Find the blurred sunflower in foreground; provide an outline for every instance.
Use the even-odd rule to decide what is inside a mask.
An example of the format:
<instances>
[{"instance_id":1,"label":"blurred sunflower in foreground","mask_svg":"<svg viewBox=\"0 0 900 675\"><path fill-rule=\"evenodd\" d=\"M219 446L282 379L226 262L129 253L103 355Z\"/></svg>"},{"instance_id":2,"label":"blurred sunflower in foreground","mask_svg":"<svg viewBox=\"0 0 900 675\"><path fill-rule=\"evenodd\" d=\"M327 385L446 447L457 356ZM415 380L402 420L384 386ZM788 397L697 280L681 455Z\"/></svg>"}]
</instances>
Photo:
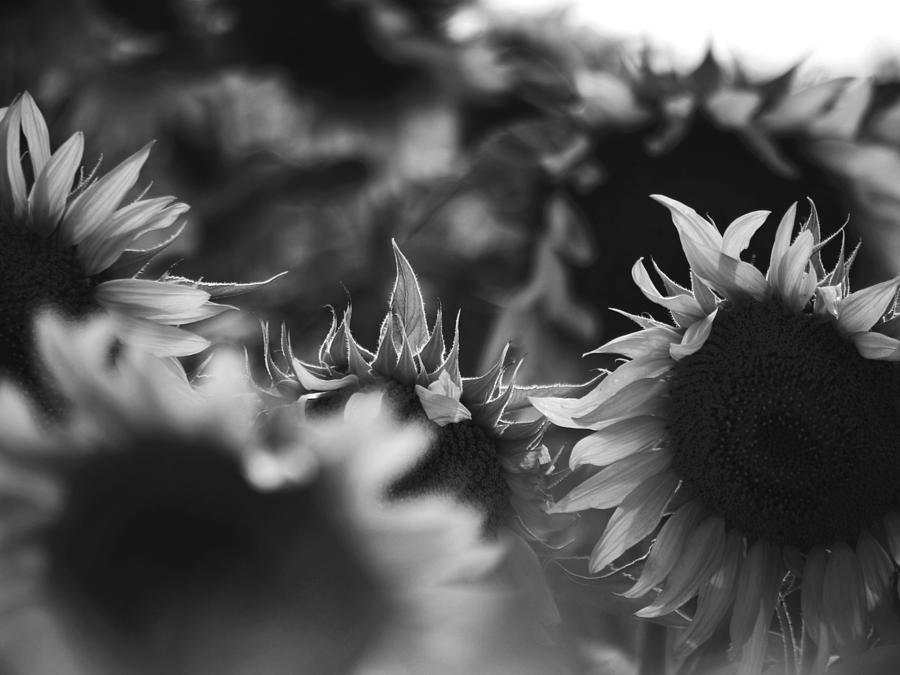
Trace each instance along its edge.
<instances>
[{"instance_id":1,"label":"blurred sunflower in foreground","mask_svg":"<svg viewBox=\"0 0 900 675\"><path fill-rule=\"evenodd\" d=\"M429 450L422 460L391 487L391 495L398 498L445 491L483 511L486 531L495 534L500 527L513 527L527 536L554 545L562 544L572 517L546 514L554 463L542 439L548 421L534 411L527 400L528 394L573 395L579 391L579 386L559 385L537 388L515 387L515 368L506 362L506 349L487 372L478 377L462 378L459 367L460 346L458 317L450 350L444 341L441 309L431 329L428 325L422 295L412 267L394 243L397 274L375 353L357 344L350 328L351 310L349 306L340 324L335 320L319 351L317 364L306 363L295 357L288 336L283 332L281 350L287 364L279 367L267 346L267 364L276 395L304 401L309 414L341 407L353 391L383 390L400 421L422 423L431 431Z\"/></svg>"},{"instance_id":2,"label":"blurred sunflower in foreground","mask_svg":"<svg viewBox=\"0 0 900 675\"><path fill-rule=\"evenodd\" d=\"M835 268L826 273L821 256L822 241L815 207L794 238L796 203L778 224L766 274L739 258L770 213L758 210L735 219L723 233L681 202L656 196L670 211L691 271L690 288L677 284L656 267L666 291L657 290L641 258L631 270L640 292L672 313L674 326L625 312L642 330L613 339L595 351L629 358L581 400L532 398L532 403L558 425L593 430L573 447L570 465L602 467L557 502L552 511L567 514L588 509L616 508L590 556L590 573L600 574L637 544L654 539L645 558L632 571L636 581L623 595L643 599L638 617L655 618L680 610L694 616L689 626L675 638L675 650L683 656L710 639L720 625L728 622L732 649L741 673L761 673L768 654L770 625L776 613L781 623L788 669L803 673L803 641L816 644L815 673L821 672L833 652L847 659L872 644L895 642L899 635L893 577L900 560L900 504L897 486L900 464L895 445L900 426L896 405L900 388L900 335L893 310L900 278L850 292L849 273L856 252L845 257L842 245Z\"/></svg>"},{"instance_id":3,"label":"blurred sunflower in foreground","mask_svg":"<svg viewBox=\"0 0 900 675\"><path fill-rule=\"evenodd\" d=\"M0 512L4 541L0 660L6 673L232 673L565 672L560 660L528 631L528 599L502 581L512 553L506 540L483 541L478 514L437 495L395 503L384 500L384 487L415 460L427 438L417 428L399 426L382 413L379 395L360 395L350 399L342 416L302 426L256 427L259 398L250 392L240 357L217 352L194 387L168 362L125 347L111 366L107 355L116 335L109 319L77 326L47 315L36 324L42 359L70 403L66 421L43 428L24 394L6 382L0 389L0 462L3 467ZM299 406L280 410L279 416L301 411Z\"/></svg>"},{"instance_id":4,"label":"blurred sunflower in foreground","mask_svg":"<svg viewBox=\"0 0 900 675\"><path fill-rule=\"evenodd\" d=\"M48 306L74 319L103 310L117 314L120 339L161 356L183 356L203 351L210 342L180 327L214 316L232 307L214 303L210 299L238 291L241 285L197 283L180 277L140 278L144 266L180 234L180 218L189 208L171 197L143 198L122 205L134 185L151 148L149 144L100 178L79 172L83 150L83 136L77 132L51 155L47 125L32 98L26 93L1 112L0 135L0 280L4 321L0 333L0 375L12 377L33 388L39 385L33 357L33 319L38 310ZM150 232L162 233L162 241L142 249L142 238ZM27 146L27 163L21 141L23 136Z\"/></svg>"}]
</instances>

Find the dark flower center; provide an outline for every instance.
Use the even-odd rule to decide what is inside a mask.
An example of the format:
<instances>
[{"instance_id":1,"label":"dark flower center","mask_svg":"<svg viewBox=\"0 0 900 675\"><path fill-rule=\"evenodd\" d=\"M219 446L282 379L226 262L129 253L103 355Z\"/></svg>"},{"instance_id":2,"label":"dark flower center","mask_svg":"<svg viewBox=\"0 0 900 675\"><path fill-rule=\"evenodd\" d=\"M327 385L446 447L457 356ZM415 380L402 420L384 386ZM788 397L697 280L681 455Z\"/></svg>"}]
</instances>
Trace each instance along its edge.
<instances>
[{"instance_id":1,"label":"dark flower center","mask_svg":"<svg viewBox=\"0 0 900 675\"><path fill-rule=\"evenodd\" d=\"M387 388L387 393L401 421L427 423L435 432L434 440L419 462L388 489L390 497L399 498L422 494L448 492L461 501L479 507L486 515L485 530L492 533L509 522L511 516L510 491L499 462L497 444L488 432L473 422L466 420L441 426L429 421L413 388L391 383Z\"/></svg>"},{"instance_id":2,"label":"dark flower center","mask_svg":"<svg viewBox=\"0 0 900 675\"><path fill-rule=\"evenodd\" d=\"M67 499L58 519L45 533L51 584L84 616L97 615L110 631L139 646L161 630L201 636L211 623L229 631L229 641L263 626L290 627L290 642L301 641L318 663L307 663L310 669L330 662L339 673L350 664L383 611L376 582L325 507L328 502L315 485L263 493L247 483L237 459L218 448L181 440L146 440L124 451L101 451L72 460L62 471Z\"/></svg>"},{"instance_id":3,"label":"dark flower center","mask_svg":"<svg viewBox=\"0 0 900 675\"><path fill-rule=\"evenodd\" d=\"M898 369L891 363L863 359L851 342L838 333L832 321L811 315L787 313L776 301L722 305L704 347L676 364L670 381L669 430L675 453L674 469L706 506L750 536L804 548L844 540L854 544L858 533L895 503L900 466L896 445L900 426L895 405L898 395Z\"/></svg>"},{"instance_id":4,"label":"dark flower center","mask_svg":"<svg viewBox=\"0 0 900 675\"><path fill-rule=\"evenodd\" d=\"M52 239L44 238L26 229L0 223L0 350L0 374L17 379L33 392L43 396L47 395L39 385L39 378L32 351L34 343L32 322L37 311L45 307L53 308L70 318L83 317L97 307L92 298L93 283L84 273L73 248L60 246Z\"/></svg>"}]
</instances>

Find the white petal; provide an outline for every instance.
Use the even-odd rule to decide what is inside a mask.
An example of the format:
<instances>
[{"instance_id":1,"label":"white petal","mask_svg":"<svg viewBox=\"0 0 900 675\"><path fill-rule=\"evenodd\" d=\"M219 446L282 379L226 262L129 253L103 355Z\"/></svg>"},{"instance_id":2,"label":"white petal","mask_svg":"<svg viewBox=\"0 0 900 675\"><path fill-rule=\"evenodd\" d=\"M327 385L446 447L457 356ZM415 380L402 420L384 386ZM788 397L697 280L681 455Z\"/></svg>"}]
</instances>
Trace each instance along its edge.
<instances>
[{"instance_id":1,"label":"white petal","mask_svg":"<svg viewBox=\"0 0 900 675\"><path fill-rule=\"evenodd\" d=\"M646 416L638 416L629 418L616 422L581 439L574 445L569 461L570 467L574 469L584 464L599 466L608 465L630 455L652 447L658 443L665 433L666 422L658 417Z\"/></svg>"},{"instance_id":2,"label":"white petal","mask_svg":"<svg viewBox=\"0 0 900 675\"><path fill-rule=\"evenodd\" d=\"M823 547L815 547L808 554L803 570L801 590L801 610L806 631L813 643L818 645L825 636L826 627L822 610L822 601L824 573L828 555Z\"/></svg>"},{"instance_id":3,"label":"white petal","mask_svg":"<svg viewBox=\"0 0 900 675\"><path fill-rule=\"evenodd\" d=\"M630 456L617 461L586 480L553 505L550 511L554 513L569 513L594 508L609 508L619 505L636 487L649 478L663 472L671 462L672 454L666 450L659 450Z\"/></svg>"},{"instance_id":4,"label":"white petal","mask_svg":"<svg viewBox=\"0 0 900 675\"><path fill-rule=\"evenodd\" d=\"M891 583L893 575L893 564L889 556L871 533L864 530L857 539L856 554L859 561L864 584L867 608L870 612L886 604L892 604L893 598Z\"/></svg>"},{"instance_id":5,"label":"white petal","mask_svg":"<svg viewBox=\"0 0 900 675\"><path fill-rule=\"evenodd\" d=\"M839 653L843 655L859 651L864 648L866 635L865 592L861 569L855 553L846 543L840 542L833 546L825 568L822 605L824 617Z\"/></svg>"},{"instance_id":6,"label":"white petal","mask_svg":"<svg viewBox=\"0 0 900 675\"><path fill-rule=\"evenodd\" d=\"M809 278L814 277L814 273L810 270L810 260L813 250L813 234L808 230L800 233L781 260L778 272L775 276L774 283L771 284L789 311L798 312L808 303L815 288L815 283L810 288Z\"/></svg>"},{"instance_id":7,"label":"white petal","mask_svg":"<svg viewBox=\"0 0 900 675\"><path fill-rule=\"evenodd\" d=\"M75 173L80 165L83 151L83 133L77 132L70 137L52 156L36 179L29 198L33 225L40 234L47 236L54 231L65 210L67 198L73 187Z\"/></svg>"},{"instance_id":8,"label":"white petal","mask_svg":"<svg viewBox=\"0 0 900 675\"><path fill-rule=\"evenodd\" d=\"M855 138L864 114L867 110L871 101L873 93L872 83L865 79L860 79L847 86L841 93L837 100L826 113L815 118L809 128L814 135L829 138L837 138L850 140Z\"/></svg>"},{"instance_id":9,"label":"white petal","mask_svg":"<svg viewBox=\"0 0 900 675\"><path fill-rule=\"evenodd\" d=\"M108 220L137 181L140 172L149 154L152 142L129 157L108 173L82 192L69 206L63 218L60 230L61 241L69 245L77 245L88 237L105 236L104 228Z\"/></svg>"},{"instance_id":10,"label":"white petal","mask_svg":"<svg viewBox=\"0 0 900 675\"><path fill-rule=\"evenodd\" d=\"M417 384L415 388L418 398L429 420L440 426L472 419L472 413L456 398L437 393Z\"/></svg>"},{"instance_id":11,"label":"white petal","mask_svg":"<svg viewBox=\"0 0 900 675\"><path fill-rule=\"evenodd\" d=\"M675 647L676 653L689 653L708 640L725 618L734 598L737 574L743 553L743 543L740 535L733 531L727 534L723 555L719 566L706 583L701 585L698 594L698 606L690 625L685 631L676 637Z\"/></svg>"},{"instance_id":12,"label":"white petal","mask_svg":"<svg viewBox=\"0 0 900 675\"><path fill-rule=\"evenodd\" d=\"M166 323L190 323L210 298L209 294L201 290L178 284L142 279L117 279L100 283L94 290L96 301L107 308L120 310L135 317Z\"/></svg>"},{"instance_id":13,"label":"white petal","mask_svg":"<svg viewBox=\"0 0 900 675\"><path fill-rule=\"evenodd\" d=\"M721 295L732 301L749 295L759 301L767 294L768 288L765 278L757 268L750 264L720 253L716 250L690 241L684 241L683 247L693 272L704 282Z\"/></svg>"},{"instance_id":14,"label":"white petal","mask_svg":"<svg viewBox=\"0 0 900 675\"><path fill-rule=\"evenodd\" d=\"M679 360L696 352L704 345L710 333L718 310L714 310L709 316L705 317L702 321L698 321L690 325L687 329L680 344L675 344L671 345L669 351L672 359Z\"/></svg>"},{"instance_id":15,"label":"white petal","mask_svg":"<svg viewBox=\"0 0 900 675\"><path fill-rule=\"evenodd\" d=\"M751 90L742 90L729 88L714 92L705 99L705 106L707 110L720 126L727 128L742 128L748 125L754 115L759 108L763 100L760 94Z\"/></svg>"},{"instance_id":16,"label":"white petal","mask_svg":"<svg viewBox=\"0 0 900 675\"><path fill-rule=\"evenodd\" d=\"M900 340L879 333L869 332L862 332L851 335L851 339L855 344L860 355L867 359L893 361L900 361Z\"/></svg>"},{"instance_id":17,"label":"white petal","mask_svg":"<svg viewBox=\"0 0 900 675\"><path fill-rule=\"evenodd\" d=\"M321 378L312 373L304 364L294 357L291 361L292 369L300 384L305 390L315 392L333 391L357 384L358 380L357 376L351 374L338 378Z\"/></svg>"},{"instance_id":18,"label":"white petal","mask_svg":"<svg viewBox=\"0 0 900 675\"><path fill-rule=\"evenodd\" d=\"M679 508L663 525L650 550L638 581L622 595L628 598L636 598L645 594L661 583L673 569L683 550L689 537L704 511L697 501L691 501Z\"/></svg>"},{"instance_id":19,"label":"white petal","mask_svg":"<svg viewBox=\"0 0 900 675\"><path fill-rule=\"evenodd\" d=\"M669 575L664 588L652 604L636 612L636 616L644 618L655 618L669 613L681 606L697 593L700 586L708 580L719 565L724 550L725 534L725 524L721 517L715 515L707 518L690 534L682 555Z\"/></svg>"},{"instance_id":20,"label":"white petal","mask_svg":"<svg viewBox=\"0 0 900 675\"><path fill-rule=\"evenodd\" d=\"M164 197L155 199L142 200L120 209L111 216L104 231L104 236L90 237L78 246L77 252L87 274L94 275L108 268L141 236L149 232L171 227L189 208L186 204L180 203L171 204L172 197Z\"/></svg>"},{"instance_id":21,"label":"white petal","mask_svg":"<svg viewBox=\"0 0 900 675\"><path fill-rule=\"evenodd\" d=\"M838 324L849 334L869 330L885 312L894 298L900 281L900 276L862 289L861 289L846 296L841 303L838 318Z\"/></svg>"},{"instance_id":22,"label":"white petal","mask_svg":"<svg viewBox=\"0 0 900 675\"><path fill-rule=\"evenodd\" d=\"M27 199L25 179L21 163L20 150L21 118L21 109L20 102L18 101L9 107L6 114L0 123L0 161L0 206L14 221L23 223L27 212Z\"/></svg>"},{"instance_id":23,"label":"white petal","mask_svg":"<svg viewBox=\"0 0 900 675\"><path fill-rule=\"evenodd\" d=\"M714 225L703 218L693 209L678 201L658 194L652 194L651 198L663 205L670 211L673 221L682 238L689 238L713 250L721 251L723 243L723 238Z\"/></svg>"},{"instance_id":24,"label":"white petal","mask_svg":"<svg viewBox=\"0 0 900 675\"><path fill-rule=\"evenodd\" d=\"M21 99L21 118L22 130L28 144L28 149L34 176L38 176L50 157L50 151L49 134L45 120L30 94L26 90Z\"/></svg>"},{"instance_id":25,"label":"white petal","mask_svg":"<svg viewBox=\"0 0 900 675\"><path fill-rule=\"evenodd\" d=\"M771 212L762 210L748 213L737 218L727 227L723 235L722 253L734 258L739 258L741 253L747 248L752 237L763 224Z\"/></svg>"},{"instance_id":26,"label":"white petal","mask_svg":"<svg viewBox=\"0 0 900 675\"><path fill-rule=\"evenodd\" d=\"M643 294L651 301L662 306L676 314L684 315L694 318L700 318L704 313L694 297L689 294L681 294L670 296L664 296L657 291L643 263L641 258L632 266L632 278Z\"/></svg>"},{"instance_id":27,"label":"white petal","mask_svg":"<svg viewBox=\"0 0 900 675\"><path fill-rule=\"evenodd\" d=\"M574 422L587 428L598 429L606 425L608 421L628 416L661 414L664 409L663 393L668 389L668 382L655 378L646 378L631 383L621 389L608 400L591 412L581 417L575 418Z\"/></svg>"},{"instance_id":28,"label":"white petal","mask_svg":"<svg viewBox=\"0 0 900 675\"><path fill-rule=\"evenodd\" d=\"M814 309L817 314L830 316L836 319L839 315L840 304L843 296L840 285L826 285L815 288L815 296Z\"/></svg>"},{"instance_id":29,"label":"white petal","mask_svg":"<svg viewBox=\"0 0 900 675\"><path fill-rule=\"evenodd\" d=\"M619 354L634 359L646 356L661 356L668 352L669 346L680 341L682 336L677 330L671 328L654 326L646 329L618 337L593 350L584 355L607 353Z\"/></svg>"},{"instance_id":30,"label":"white petal","mask_svg":"<svg viewBox=\"0 0 900 675\"><path fill-rule=\"evenodd\" d=\"M775 280L783 257L787 254L791 241L791 235L793 231L795 223L797 207L797 203L795 201L787 210L780 220L770 254L770 258L769 267L765 278L771 282Z\"/></svg>"},{"instance_id":31,"label":"white petal","mask_svg":"<svg viewBox=\"0 0 900 675\"><path fill-rule=\"evenodd\" d=\"M591 553L590 569L593 574L600 571L632 546L651 534L659 522L679 483L678 478L669 472L650 477L630 493L612 515L601 539Z\"/></svg>"},{"instance_id":32,"label":"white petal","mask_svg":"<svg viewBox=\"0 0 900 675\"><path fill-rule=\"evenodd\" d=\"M824 83L811 86L793 93L782 99L769 111L757 121L767 128L773 130L790 130L808 127L812 119L833 102L836 97L847 84L847 80L835 78Z\"/></svg>"},{"instance_id":33,"label":"white petal","mask_svg":"<svg viewBox=\"0 0 900 675\"><path fill-rule=\"evenodd\" d=\"M778 547L763 539L757 539L748 550L747 555L741 566L737 587L734 607L730 623L730 636L736 648L747 642L752 636L761 606L768 603L770 599L766 595L774 583L773 579L781 580L781 558ZM774 606L774 597L769 608L770 613Z\"/></svg>"},{"instance_id":34,"label":"white petal","mask_svg":"<svg viewBox=\"0 0 900 675\"><path fill-rule=\"evenodd\" d=\"M120 326L120 338L126 343L156 356L165 357L187 356L201 352L209 346L209 340L186 330L172 326L164 325L148 320L120 314L117 318L117 322Z\"/></svg>"}]
</instances>

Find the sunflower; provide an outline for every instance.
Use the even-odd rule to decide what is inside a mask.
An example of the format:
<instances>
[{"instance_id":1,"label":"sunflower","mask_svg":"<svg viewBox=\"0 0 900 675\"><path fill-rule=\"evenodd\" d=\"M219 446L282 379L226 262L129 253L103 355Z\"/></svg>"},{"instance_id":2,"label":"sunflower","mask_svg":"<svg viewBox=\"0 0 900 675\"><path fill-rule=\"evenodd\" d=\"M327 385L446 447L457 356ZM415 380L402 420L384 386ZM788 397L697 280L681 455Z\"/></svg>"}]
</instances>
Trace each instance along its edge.
<instances>
[{"instance_id":1,"label":"sunflower","mask_svg":"<svg viewBox=\"0 0 900 675\"><path fill-rule=\"evenodd\" d=\"M601 573L638 543L652 541L638 579L623 595L643 599L638 617L662 617L697 599L691 625L676 638L677 649L687 653L705 642L728 617L734 656L740 656L742 672L759 672L766 654L767 636L774 613L796 603L796 586L800 583L800 613L807 638L817 645L820 669L833 651L849 657L894 625L892 578L900 557L900 504L896 480L900 467L894 447L900 424L896 410L900 348L894 306L900 277L851 292L848 277L855 253L845 257L843 245L833 270L825 272L819 223L814 205L795 238L796 203L779 221L766 275L739 257L768 216L766 211L751 212L734 220L723 233L681 202L655 195L670 211L692 274L689 288L678 284L657 268L666 290L659 292L641 258L632 266L633 279L645 297L671 311L674 325L627 313L642 329L609 341L595 351L629 358L581 399L533 398L532 403L557 425L593 431L572 449L570 464L602 467L552 506L555 514L616 507L590 557L590 572ZM785 640L803 639L787 630Z\"/></svg>"},{"instance_id":2,"label":"sunflower","mask_svg":"<svg viewBox=\"0 0 900 675\"><path fill-rule=\"evenodd\" d=\"M43 427L22 391L7 382L0 387L1 528L4 533L0 658L9 672L135 673L340 672L374 673L423 668L427 672L558 672L555 654L530 645L529 622L518 619L527 601L500 583L513 551L506 540L483 540L479 513L436 495L398 503L383 499L384 485L417 458L427 439L420 429L399 426L382 412L379 395L359 395L349 400L343 417L301 425L279 424L280 434L269 427L285 420L258 418L259 398L248 388L241 358L228 352L215 354L195 386L172 363L124 346L114 365L107 358L116 325L107 318L77 325L43 315L35 325L41 358L71 404L66 420ZM281 409L279 415L293 415L301 406Z\"/></svg>"},{"instance_id":3,"label":"sunflower","mask_svg":"<svg viewBox=\"0 0 900 675\"><path fill-rule=\"evenodd\" d=\"M37 311L48 305L74 319L104 310L117 314L122 342L139 345L160 356L182 356L198 353L210 344L205 338L179 327L220 314L232 307L211 302L212 298L242 290L242 285L197 283L180 277L141 278L143 266L178 236L187 206L171 197L141 198L123 205L123 200L133 188L151 149L149 143L105 175L96 179L78 174L83 152L82 133L75 133L51 155L47 125L31 96L27 92L2 111L0 129L0 255L0 284L4 320L0 335L0 373L36 387L38 378L33 361L32 319ZM140 249L143 236L152 233L162 237L156 245ZM23 135L27 146L27 162L21 144Z\"/></svg>"},{"instance_id":4,"label":"sunflower","mask_svg":"<svg viewBox=\"0 0 900 675\"><path fill-rule=\"evenodd\" d=\"M306 363L295 357L288 336L282 331L281 352L288 364L279 366L266 345L267 367L277 395L303 400L310 416L341 407L353 391L384 390L400 420L425 424L433 434L430 449L421 462L392 486L390 492L396 498L434 492L449 492L484 511L487 532L509 525L532 537L550 542L563 532L571 517L546 514L547 492L554 464L542 439L548 422L530 409L527 398L530 393L567 395L580 389L576 386L560 385L541 388L519 388L514 385L516 367L507 363L505 349L490 369L479 377L462 378L459 367L459 317L449 351L444 340L441 309L431 329L427 323L423 299L414 271L395 243L394 252L397 272L386 318L382 323L377 347L374 353L358 345L350 329L351 307L347 309L340 324L333 318L331 329L318 350L318 364Z\"/></svg>"}]
</instances>

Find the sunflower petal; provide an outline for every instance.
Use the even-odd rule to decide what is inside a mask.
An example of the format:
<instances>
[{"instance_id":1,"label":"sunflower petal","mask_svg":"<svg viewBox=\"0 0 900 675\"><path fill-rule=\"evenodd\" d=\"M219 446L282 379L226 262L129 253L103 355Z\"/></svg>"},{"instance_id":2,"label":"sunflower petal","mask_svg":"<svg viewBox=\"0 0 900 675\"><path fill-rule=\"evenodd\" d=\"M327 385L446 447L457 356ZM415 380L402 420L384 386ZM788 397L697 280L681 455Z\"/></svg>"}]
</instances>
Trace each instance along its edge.
<instances>
[{"instance_id":1,"label":"sunflower petal","mask_svg":"<svg viewBox=\"0 0 900 675\"><path fill-rule=\"evenodd\" d=\"M34 176L39 176L50 157L50 143L48 129L44 118L30 94L26 90L21 97L21 120L22 130L28 144L28 148Z\"/></svg>"},{"instance_id":2,"label":"sunflower petal","mask_svg":"<svg viewBox=\"0 0 900 675\"><path fill-rule=\"evenodd\" d=\"M108 220L137 181L140 172L149 155L153 143L149 143L140 150L129 157L108 173L82 192L69 206L63 218L60 229L61 240L68 245L77 245L89 238L105 236L104 228Z\"/></svg>"},{"instance_id":3,"label":"sunflower petal","mask_svg":"<svg viewBox=\"0 0 900 675\"><path fill-rule=\"evenodd\" d=\"M665 421L657 417L647 416L635 416L616 422L581 439L573 447L569 461L570 467L573 469L585 464L600 466L608 465L623 458L650 448L659 442L665 432Z\"/></svg>"},{"instance_id":4,"label":"sunflower petal","mask_svg":"<svg viewBox=\"0 0 900 675\"><path fill-rule=\"evenodd\" d=\"M577 425L588 428L599 428L609 421L623 417L650 414L660 414L663 410L664 402L661 395L666 389L667 383L657 378L645 378L626 385L601 406L583 416L573 419Z\"/></svg>"},{"instance_id":5,"label":"sunflower petal","mask_svg":"<svg viewBox=\"0 0 900 675\"><path fill-rule=\"evenodd\" d=\"M857 542L856 554L859 561L865 589L866 607L870 612L887 603L892 604L891 580L893 575L893 564L889 556L871 533L863 530Z\"/></svg>"},{"instance_id":6,"label":"sunflower petal","mask_svg":"<svg viewBox=\"0 0 900 675\"><path fill-rule=\"evenodd\" d=\"M402 319L410 345L413 354L418 354L429 340L430 335L427 326L423 297L415 273L410 264L399 248L395 240L392 240L396 269L396 277L390 300L391 309Z\"/></svg>"},{"instance_id":7,"label":"sunflower petal","mask_svg":"<svg viewBox=\"0 0 900 675\"><path fill-rule=\"evenodd\" d=\"M733 531L728 533L724 547L724 552L718 567L706 583L701 585L698 595L698 607L693 619L687 629L675 637L675 653L690 653L710 638L715 630L723 621L734 600L735 584L743 550L742 536Z\"/></svg>"},{"instance_id":8,"label":"sunflower petal","mask_svg":"<svg viewBox=\"0 0 900 675\"><path fill-rule=\"evenodd\" d=\"M647 479L633 490L622 502L610 519L602 537L591 553L590 564L590 572L597 573L617 558L629 548L651 534L656 527L679 483L679 479L672 473L666 472Z\"/></svg>"},{"instance_id":9,"label":"sunflower petal","mask_svg":"<svg viewBox=\"0 0 900 675\"><path fill-rule=\"evenodd\" d=\"M674 568L668 576L664 589L651 604L636 612L636 616L643 618L655 618L669 613L681 606L697 593L700 586L707 581L718 566L724 550L725 532L725 524L722 518L714 515L709 517L693 530L688 539L682 556L677 560Z\"/></svg>"},{"instance_id":10,"label":"sunflower petal","mask_svg":"<svg viewBox=\"0 0 900 675\"><path fill-rule=\"evenodd\" d=\"M864 582L858 559L852 549L846 543L840 542L834 545L825 568L824 576L822 605L825 622L828 626L838 652L842 655L855 653L864 649L867 626L865 608L866 603Z\"/></svg>"},{"instance_id":11,"label":"sunflower petal","mask_svg":"<svg viewBox=\"0 0 900 675\"><path fill-rule=\"evenodd\" d=\"M813 234L808 231L803 231L797 237L779 263L779 268L771 285L782 300L788 310L798 313L809 301L815 289L815 284L808 283L810 278L815 279L814 272L808 272L813 248Z\"/></svg>"},{"instance_id":12,"label":"sunflower petal","mask_svg":"<svg viewBox=\"0 0 900 675\"><path fill-rule=\"evenodd\" d=\"M21 107L20 102L16 101L8 109L6 114L0 122L0 150L6 154L0 161L0 204L11 219L16 222L22 222L27 212L27 196L25 179L21 163L20 150L21 118Z\"/></svg>"},{"instance_id":13,"label":"sunflower petal","mask_svg":"<svg viewBox=\"0 0 900 675\"><path fill-rule=\"evenodd\" d=\"M111 309L115 309L136 317L169 324L191 323L206 315L204 308L210 297L205 291L183 285L143 279L117 279L100 283L95 289L94 296L98 303Z\"/></svg>"},{"instance_id":14,"label":"sunflower petal","mask_svg":"<svg viewBox=\"0 0 900 675\"><path fill-rule=\"evenodd\" d=\"M683 241L688 238L716 251L721 251L723 244L723 238L714 225L703 218L692 208L678 201L659 194L652 194L650 197L667 208L670 212L673 221Z\"/></svg>"},{"instance_id":15,"label":"sunflower petal","mask_svg":"<svg viewBox=\"0 0 900 675\"><path fill-rule=\"evenodd\" d=\"M782 259L787 253L791 243L791 236L795 223L797 207L797 203L793 202L782 217L777 228L774 241L771 249L769 267L765 278L771 283L775 283Z\"/></svg>"},{"instance_id":16,"label":"sunflower petal","mask_svg":"<svg viewBox=\"0 0 900 675\"><path fill-rule=\"evenodd\" d=\"M900 361L900 340L879 333L871 332L862 332L851 335L851 339L855 344L860 355L867 359L893 361Z\"/></svg>"},{"instance_id":17,"label":"sunflower petal","mask_svg":"<svg viewBox=\"0 0 900 675\"><path fill-rule=\"evenodd\" d=\"M714 310L713 312L702 320L694 323L688 327L680 343L670 345L669 352L672 358L676 360L682 359L698 351L705 343L710 333L718 310Z\"/></svg>"},{"instance_id":18,"label":"sunflower petal","mask_svg":"<svg viewBox=\"0 0 900 675\"><path fill-rule=\"evenodd\" d=\"M801 610L805 629L813 643L819 645L824 637L827 629L822 608L822 602L824 575L828 555L823 547L815 547L808 553L803 572L801 590Z\"/></svg>"},{"instance_id":19,"label":"sunflower petal","mask_svg":"<svg viewBox=\"0 0 900 675\"><path fill-rule=\"evenodd\" d=\"M209 340L187 330L154 322L146 319L133 317L122 314L117 317L118 323L121 327L120 336L123 342L138 349L160 357L174 357L187 356L201 352L209 346Z\"/></svg>"},{"instance_id":20,"label":"sunflower petal","mask_svg":"<svg viewBox=\"0 0 900 675\"><path fill-rule=\"evenodd\" d=\"M780 585L781 575L781 557L776 546L763 539L758 539L749 549L740 570L735 598L735 603L730 623L730 634L734 648L739 648L752 638L761 608L769 607L769 617L774 609L774 597L771 604L767 595L777 579Z\"/></svg>"},{"instance_id":21,"label":"sunflower petal","mask_svg":"<svg viewBox=\"0 0 900 675\"><path fill-rule=\"evenodd\" d=\"M734 258L739 258L742 252L746 249L755 233L764 223L770 214L770 211L760 210L745 214L735 219L725 230L721 250L724 254Z\"/></svg>"},{"instance_id":22,"label":"sunflower petal","mask_svg":"<svg viewBox=\"0 0 900 675\"><path fill-rule=\"evenodd\" d=\"M29 198L33 225L39 234L46 236L53 232L64 212L67 198L73 187L75 174L81 162L83 150L83 133L77 132L70 137L50 158L45 164L42 171L38 174Z\"/></svg>"},{"instance_id":23,"label":"sunflower petal","mask_svg":"<svg viewBox=\"0 0 900 675\"><path fill-rule=\"evenodd\" d=\"M648 356L661 356L668 352L670 345L680 342L683 336L676 330L668 327L652 327L618 337L593 350L584 355L609 353L620 354L632 359Z\"/></svg>"},{"instance_id":24,"label":"sunflower petal","mask_svg":"<svg viewBox=\"0 0 900 675\"><path fill-rule=\"evenodd\" d=\"M766 294L769 288L765 278L755 266L723 254L716 250L688 240L683 242L683 247L693 273L711 288L730 300L736 300L748 295L760 301Z\"/></svg>"},{"instance_id":25,"label":"sunflower petal","mask_svg":"<svg viewBox=\"0 0 900 675\"><path fill-rule=\"evenodd\" d=\"M664 581L677 562L692 531L702 514L702 509L697 501L691 501L679 508L664 524L651 547L647 558L637 582L621 595L628 598L636 598L645 594Z\"/></svg>"},{"instance_id":26,"label":"sunflower petal","mask_svg":"<svg viewBox=\"0 0 900 675\"><path fill-rule=\"evenodd\" d=\"M850 334L869 330L882 316L886 311L895 297L900 280L900 276L859 290L846 296L841 303L837 321L841 328Z\"/></svg>"},{"instance_id":27,"label":"sunflower petal","mask_svg":"<svg viewBox=\"0 0 900 675\"><path fill-rule=\"evenodd\" d=\"M671 462L672 455L667 449L629 456L613 463L575 487L570 492L551 507L550 513L569 513L590 508L610 508L618 505L639 485L646 480L666 470Z\"/></svg>"}]
</instances>

